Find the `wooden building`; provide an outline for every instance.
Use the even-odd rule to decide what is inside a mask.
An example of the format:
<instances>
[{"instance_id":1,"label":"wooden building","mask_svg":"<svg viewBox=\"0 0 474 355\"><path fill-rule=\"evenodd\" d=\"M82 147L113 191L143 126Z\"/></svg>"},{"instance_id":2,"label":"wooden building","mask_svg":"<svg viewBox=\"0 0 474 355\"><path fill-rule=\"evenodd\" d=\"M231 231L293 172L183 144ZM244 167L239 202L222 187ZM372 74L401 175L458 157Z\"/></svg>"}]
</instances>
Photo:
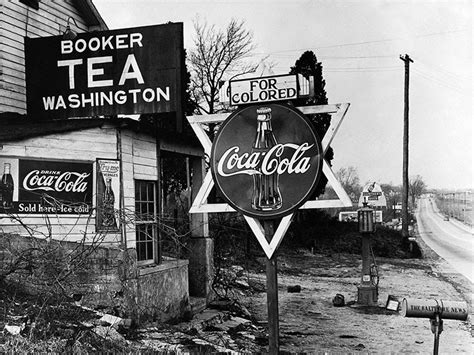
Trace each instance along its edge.
<instances>
[{"instance_id":1,"label":"wooden building","mask_svg":"<svg viewBox=\"0 0 474 355\"><path fill-rule=\"evenodd\" d=\"M196 304L204 305L211 295L210 286L212 275L212 241L208 237L206 217L193 218L189 223L192 237L187 245L188 259L179 259L179 253L170 253L165 244L180 236L175 224L166 220L166 216L176 219L177 214L169 188L162 185L166 162L180 163L186 180L181 192L189 199L201 182L203 169L203 152L194 135L160 126L149 121L140 121L127 117L87 117L57 120L36 120L33 112L26 112L26 93L24 37L35 38L61 35L71 29L80 33L108 29L91 0L40 1L28 0L9 1L0 0L0 135L0 176L11 176L12 183L8 185L3 177L0 196L0 238L55 240L73 250L74 243L98 246L90 256L94 266L89 277L81 278L80 289L85 303L117 306L118 302L124 315L139 319L165 320L181 316ZM9 261L3 257L0 263Z\"/></svg>"}]
</instances>

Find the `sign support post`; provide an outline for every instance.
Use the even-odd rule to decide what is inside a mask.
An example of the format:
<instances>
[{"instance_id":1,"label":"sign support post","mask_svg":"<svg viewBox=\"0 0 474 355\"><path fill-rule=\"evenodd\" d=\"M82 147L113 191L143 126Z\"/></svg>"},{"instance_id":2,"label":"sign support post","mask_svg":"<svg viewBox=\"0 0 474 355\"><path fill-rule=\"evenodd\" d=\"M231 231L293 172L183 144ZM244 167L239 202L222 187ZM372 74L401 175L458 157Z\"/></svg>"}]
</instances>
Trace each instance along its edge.
<instances>
[{"instance_id":1,"label":"sign support post","mask_svg":"<svg viewBox=\"0 0 474 355\"><path fill-rule=\"evenodd\" d=\"M298 141L277 145L284 150L278 152L282 160L265 158L259 155L260 153L249 148L249 142L233 142L244 137L254 137L259 131L258 127L235 124L246 115L243 109L232 114L218 114L186 117L203 147L205 154L211 157L211 168L203 179L202 184L192 203L189 213L212 213L245 212L243 217L256 237L267 257L266 268L267 303L269 336L269 354L279 354L279 325L278 304L277 261L275 253L291 223L295 209L313 209L351 207L353 203L332 171L330 166L324 159L324 155L328 149L349 107L348 103L340 104L297 107L300 113L296 114L292 108L276 107L282 105L270 104L263 110L270 113L274 108L277 113L273 119L280 122L278 126L291 115L292 132L296 123L300 124L299 131L313 134L304 123L306 119L300 115L327 113L332 115L331 123L322 140L309 143L311 137ZM242 193L242 191L251 191L252 180L245 177L257 174L259 158L266 163L265 170L279 169L279 183L294 187L295 183L288 177L306 173L313 164L319 167L312 172L319 174L320 168L337 194L338 199L324 200L308 200L309 194L302 196L299 190L289 195L288 188L280 197L282 204L273 212L269 209L258 212L252 211L250 196ZM221 189L227 203L207 203L207 198L215 184ZM224 121L217 136L212 142L207 133L206 126ZM297 182L300 191L306 180L308 192L317 182L317 178L313 182L303 179ZM223 180L237 176L241 179L234 184L235 189ZM308 149L319 145L320 154L305 154ZM259 119L263 123L261 129L271 129L267 119ZM289 152L297 151L298 154L281 155L288 148ZM258 123L258 118L250 117L250 122ZM251 116L258 115L263 112L252 112ZM322 161L316 162L317 156L322 156ZM296 201L294 196L299 194L300 200ZM278 148L271 148L274 155ZM287 173L291 165L292 174ZM276 219L281 217L277 226ZM255 110L259 108L248 108L248 110ZM283 141L289 141L287 136Z\"/></svg>"},{"instance_id":2,"label":"sign support post","mask_svg":"<svg viewBox=\"0 0 474 355\"><path fill-rule=\"evenodd\" d=\"M267 301L269 341L269 354L278 354L279 350L279 321L278 298L277 264L277 257L274 253L271 258L266 258L266 274L267 296ZM271 242L274 232L273 220L265 220L263 223L265 237L268 243Z\"/></svg>"}]
</instances>

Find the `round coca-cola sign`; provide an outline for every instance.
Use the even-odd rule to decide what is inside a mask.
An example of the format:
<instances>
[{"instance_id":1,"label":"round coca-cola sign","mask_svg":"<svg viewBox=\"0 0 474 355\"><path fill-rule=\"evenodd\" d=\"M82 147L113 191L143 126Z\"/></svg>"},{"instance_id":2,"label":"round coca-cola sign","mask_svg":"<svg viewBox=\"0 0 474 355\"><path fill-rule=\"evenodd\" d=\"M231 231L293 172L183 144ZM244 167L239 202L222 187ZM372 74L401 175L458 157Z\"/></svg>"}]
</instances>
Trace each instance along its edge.
<instances>
[{"instance_id":1,"label":"round coca-cola sign","mask_svg":"<svg viewBox=\"0 0 474 355\"><path fill-rule=\"evenodd\" d=\"M307 118L296 109L280 104L263 104L243 108L233 113L224 121L217 134L213 143L211 155L211 169L215 183L228 203L243 214L260 219L281 217L289 214L303 204L316 186L322 171L323 154L320 140Z\"/></svg>"}]
</instances>

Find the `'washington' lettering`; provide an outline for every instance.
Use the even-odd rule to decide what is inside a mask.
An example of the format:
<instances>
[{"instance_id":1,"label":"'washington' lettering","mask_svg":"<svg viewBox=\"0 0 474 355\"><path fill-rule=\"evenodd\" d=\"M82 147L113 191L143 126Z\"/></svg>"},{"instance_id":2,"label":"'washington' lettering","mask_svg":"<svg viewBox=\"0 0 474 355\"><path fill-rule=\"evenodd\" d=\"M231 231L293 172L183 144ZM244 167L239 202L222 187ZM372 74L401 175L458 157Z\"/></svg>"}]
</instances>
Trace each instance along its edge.
<instances>
[{"instance_id":1,"label":"'washington' lettering","mask_svg":"<svg viewBox=\"0 0 474 355\"><path fill-rule=\"evenodd\" d=\"M116 104L121 105L131 102L134 104L166 101L170 101L171 97L170 93L170 89L168 86L164 89L160 88L132 89L127 91L121 90L115 91L97 92L77 94L72 94L65 96L61 95L55 96L48 96L42 97L43 106L46 111L65 109L73 109L89 107L100 107L109 105L112 106Z\"/></svg>"}]
</instances>

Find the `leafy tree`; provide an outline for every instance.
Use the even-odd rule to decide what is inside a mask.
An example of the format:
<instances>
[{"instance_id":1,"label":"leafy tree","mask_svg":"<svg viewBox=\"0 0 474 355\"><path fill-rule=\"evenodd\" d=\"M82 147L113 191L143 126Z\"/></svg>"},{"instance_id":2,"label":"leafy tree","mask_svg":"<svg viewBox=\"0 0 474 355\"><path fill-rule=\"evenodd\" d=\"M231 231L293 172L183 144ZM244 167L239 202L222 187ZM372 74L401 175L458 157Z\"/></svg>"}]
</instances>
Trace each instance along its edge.
<instances>
[{"instance_id":1,"label":"leafy tree","mask_svg":"<svg viewBox=\"0 0 474 355\"><path fill-rule=\"evenodd\" d=\"M253 34L249 30L245 29L245 22L231 19L225 29L217 29L214 25L210 25L205 21L201 22L198 18L194 23L195 34L194 41L194 49L190 52L189 61L191 69L191 85L190 89L191 97L198 109L200 113L211 114L217 112L217 104L219 91L221 84L229 73L244 74L255 71L256 65L248 62L247 60L251 55L256 46L253 43Z\"/></svg>"},{"instance_id":2,"label":"leafy tree","mask_svg":"<svg viewBox=\"0 0 474 355\"><path fill-rule=\"evenodd\" d=\"M328 103L325 88L326 84L322 74L322 66L321 62L318 62L316 55L311 51L305 51L295 63L294 67L291 67L290 74L302 74L308 81L311 76L314 80L314 94L306 98L299 98L291 101L295 106L324 105ZM308 115L308 116L321 140L329 127L331 118L330 114L324 113L326 114L318 114ZM323 194L327 183L327 178L323 175L315 191L313 198ZM325 157L330 166L334 155L332 148L330 147L327 151Z\"/></svg>"}]
</instances>

